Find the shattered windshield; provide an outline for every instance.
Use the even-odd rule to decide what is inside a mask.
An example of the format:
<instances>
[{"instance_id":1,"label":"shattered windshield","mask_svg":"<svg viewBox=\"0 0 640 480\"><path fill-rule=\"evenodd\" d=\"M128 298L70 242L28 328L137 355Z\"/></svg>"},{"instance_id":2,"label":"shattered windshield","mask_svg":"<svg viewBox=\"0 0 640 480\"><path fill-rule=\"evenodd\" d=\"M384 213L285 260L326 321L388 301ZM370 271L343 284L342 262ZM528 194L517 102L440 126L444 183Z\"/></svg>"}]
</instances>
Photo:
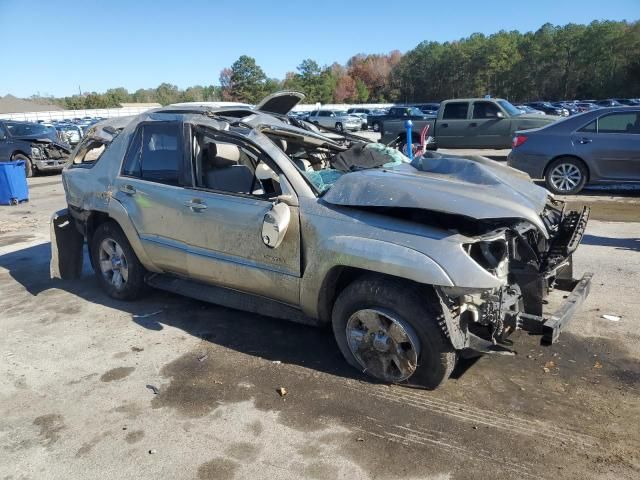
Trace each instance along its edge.
<instances>
[{"instance_id":1,"label":"shattered windshield","mask_svg":"<svg viewBox=\"0 0 640 480\"><path fill-rule=\"evenodd\" d=\"M344 174L355 171L374 168L392 168L403 163L409 163L409 159L397 150L378 143L357 143L347 150L339 153L331 158L325 163L321 164L319 168L309 168L305 165L303 170L299 163L294 162L317 191L321 195L330 189L338 180Z\"/></svg>"}]
</instances>

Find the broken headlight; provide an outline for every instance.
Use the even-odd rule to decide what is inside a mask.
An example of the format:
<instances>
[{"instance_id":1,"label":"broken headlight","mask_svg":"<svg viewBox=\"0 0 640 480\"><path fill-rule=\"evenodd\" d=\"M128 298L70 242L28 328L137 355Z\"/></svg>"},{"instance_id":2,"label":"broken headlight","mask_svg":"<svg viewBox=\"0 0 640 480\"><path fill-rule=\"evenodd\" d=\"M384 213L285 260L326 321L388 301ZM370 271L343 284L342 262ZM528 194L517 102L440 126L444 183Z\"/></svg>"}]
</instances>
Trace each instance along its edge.
<instances>
[{"instance_id":1,"label":"broken headlight","mask_svg":"<svg viewBox=\"0 0 640 480\"><path fill-rule=\"evenodd\" d=\"M31 147L31 155L32 159L41 159L45 158L45 153L44 151L41 147L33 145Z\"/></svg>"},{"instance_id":2,"label":"broken headlight","mask_svg":"<svg viewBox=\"0 0 640 480\"><path fill-rule=\"evenodd\" d=\"M488 240L483 240L476 242L462 245L466 252L473 260L486 270L499 277L504 277L507 273L508 246L505 238L500 237Z\"/></svg>"}]
</instances>

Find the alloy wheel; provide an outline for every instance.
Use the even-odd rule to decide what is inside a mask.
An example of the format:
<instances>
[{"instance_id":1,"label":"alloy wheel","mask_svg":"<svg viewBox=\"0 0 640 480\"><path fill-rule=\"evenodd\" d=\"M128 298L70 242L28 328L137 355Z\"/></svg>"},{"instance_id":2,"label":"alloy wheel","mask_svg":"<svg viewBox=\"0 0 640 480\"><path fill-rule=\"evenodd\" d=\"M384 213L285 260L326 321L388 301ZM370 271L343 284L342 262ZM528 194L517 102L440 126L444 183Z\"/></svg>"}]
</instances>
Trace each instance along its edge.
<instances>
[{"instance_id":1,"label":"alloy wheel","mask_svg":"<svg viewBox=\"0 0 640 480\"><path fill-rule=\"evenodd\" d=\"M365 372L386 382L401 382L411 377L418 367L417 363L420 353L420 343L417 335L411 326L393 314L378 310L364 309L356 312L347 321L346 330L347 342L352 353Z\"/></svg>"},{"instance_id":2,"label":"alloy wheel","mask_svg":"<svg viewBox=\"0 0 640 480\"><path fill-rule=\"evenodd\" d=\"M575 165L571 163L562 163L553 168L553 169L550 173L550 182L559 192L571 192L579 185L582 179L582 174L579 168Z\"/></svg>"},{"instance_id":3,"label":"alloy wheel","mask_svg":"<svg viewBox=\"0 0 640 480\"><path fill-rule=\"evenodd\" d=\"M122 290L128 281L128 276L129 272L127 259L120 245L114 240L110 238L106 238L100 243L99 254L99 264L100 270L104 278L118 290Z\"/></svg>"}]
</instances>

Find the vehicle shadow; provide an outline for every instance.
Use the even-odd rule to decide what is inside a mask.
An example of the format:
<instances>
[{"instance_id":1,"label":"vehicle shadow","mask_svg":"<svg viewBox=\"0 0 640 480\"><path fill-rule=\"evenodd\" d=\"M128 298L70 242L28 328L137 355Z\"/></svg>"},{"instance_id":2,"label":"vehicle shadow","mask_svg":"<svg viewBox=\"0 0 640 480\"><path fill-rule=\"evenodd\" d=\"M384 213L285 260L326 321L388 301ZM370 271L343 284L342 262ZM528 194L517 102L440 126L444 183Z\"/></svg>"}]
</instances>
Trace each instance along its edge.
<instances>
[{"instance_id":1,"label":"vehicle shadow","mask_svg":"<svg viewBox=\"0 0 640 480\"><path fill-rule=\"evenodd\" d=\"M0 272L6 268L13 281L18 283L34 298L23 305L28 309L28 302L37 302L40 294L47 292L46 301L69 302L65 295L55 295L49 291L58 290L68 293L85 301L115 309L130 315L132 322L146 329L160 333L166 327L178 328L188 334L208 342L246 354L263 358L267 360L299 365L336 376L372 381L346 363L337 347L330 328L308 326L206 303L158 290L150 290L144 298L139 301L127 302L111 299L101 289L93 273L86 254L81 278L76 280L65 280L51 279L49 273L50 243L45 243L0 256ZM0 282L0 290L5 290L7 280Z\"/></svg>"},{"instance_id":2,"label":"vehicle shadow","mask_svg":"<svg viewBox=\"0 0 640 480\"><path fill-rule=\"evenodd\" d=\"M640 238L618 238L606 237L589 234L585 234L581 243L587 245L610 247L612 247L618 250L640 251Z\"/></svg>"}]
</instances>

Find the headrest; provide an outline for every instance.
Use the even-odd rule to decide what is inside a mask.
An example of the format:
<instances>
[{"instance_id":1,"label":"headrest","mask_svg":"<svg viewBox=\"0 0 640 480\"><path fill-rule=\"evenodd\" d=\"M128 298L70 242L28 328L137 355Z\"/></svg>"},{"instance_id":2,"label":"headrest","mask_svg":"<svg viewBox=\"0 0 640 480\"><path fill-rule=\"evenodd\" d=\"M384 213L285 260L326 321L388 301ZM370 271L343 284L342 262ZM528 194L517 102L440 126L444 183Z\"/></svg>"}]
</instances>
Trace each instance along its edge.
<instances>
[{"instance_id":1,"label":"headrest","mask_svg":"<svg viewBox=\"0 0 640 480\"><path fill-rule=\"evenodd\" d=\"M210 169L211 168L224 168L237 165L240 158L240 148L233 144L223 143L208 143L206 151L206 161Z\"/></svg>"}]
</instances>

